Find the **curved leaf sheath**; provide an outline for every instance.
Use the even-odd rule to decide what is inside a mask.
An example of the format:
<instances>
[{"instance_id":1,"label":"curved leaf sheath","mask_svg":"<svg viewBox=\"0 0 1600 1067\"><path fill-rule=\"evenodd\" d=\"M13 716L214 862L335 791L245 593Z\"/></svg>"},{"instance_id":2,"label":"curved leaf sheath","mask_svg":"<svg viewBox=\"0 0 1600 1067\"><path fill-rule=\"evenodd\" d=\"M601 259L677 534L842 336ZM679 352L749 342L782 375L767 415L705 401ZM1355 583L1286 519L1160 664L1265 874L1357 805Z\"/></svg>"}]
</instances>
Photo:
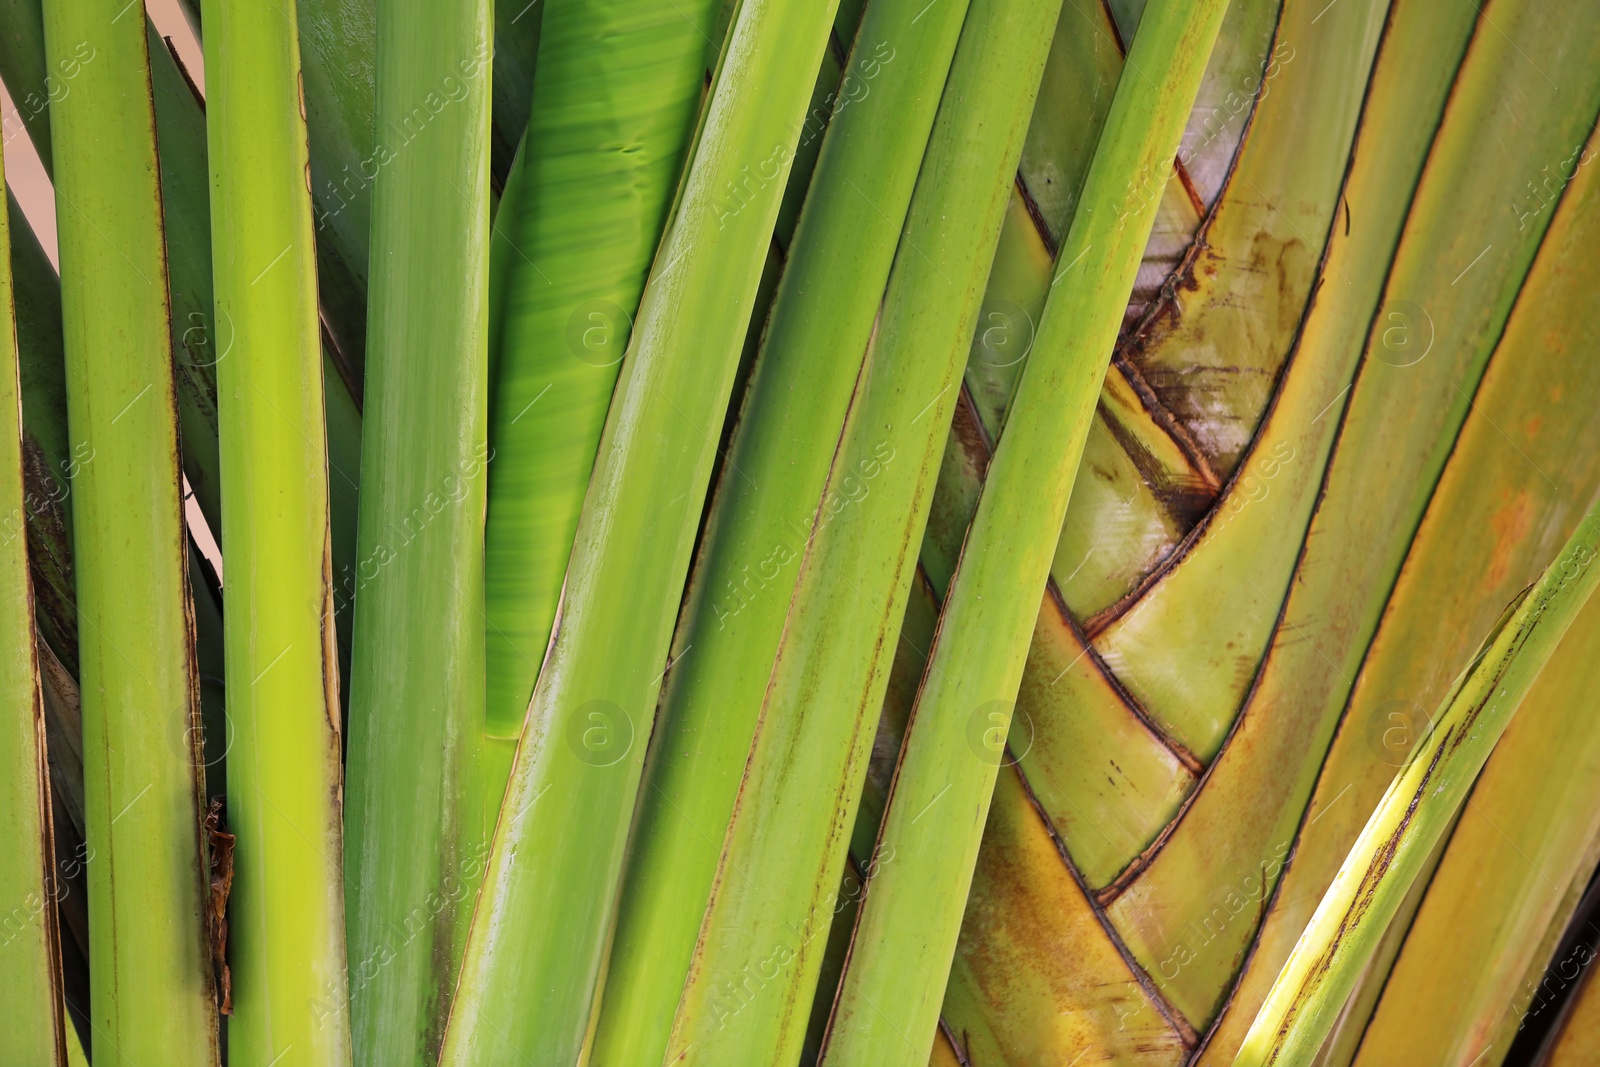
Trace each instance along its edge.
<instances>
[{"instance_id":1,"label":"curved leaf sheath","mask_svg":"<svg viewBox=\"0 0 1600 1067\"><path fill-rule=\"evenodd\" d=\"M1600 568L1592 565L1600 550L1600 508L1593 507L1553 563L1492 634L1440 708L1432 733L1411 755L1367 823L1268 996L1234 1062L1240 1066L1303 1061L1316 1053L1430 850L1455 818L1456 811L1525 695L1600 580Z\"/></svg>"},{"instance_id":2,"label":"curved leaf sheath","mask_svg":"<svg viewBox=\"0 0 1600 1067\"><path fill-rule=\"evenodd\" d=\"M1486 152L1506 150L1502 134L1514 133L1519 156L1565 160L1588 133L1600 104L1600 39L1562 32L1568 14L1551 5L1507 5L1494 20L1523 49L1542 48L1560 94L1496 32L1479 32L1450 99L1367 336L1339 358L1366 355L1354 384L1323 421L1346 408L1275 630L1238 722L1204 784L1145 869L1133 872L1107 910L1137 957L1163 974L1164 987L1187 1014L1207 1018L1218 1009L1253 937L1250 922L1203 923L1218 903L1213 886L1243 886L1291 847L1339 716L1415 531L1471 407L1473 393L1518 296L1550 215L1520 225L1513 206L1523 181L1515 171L1470 166ZM1359 339L1367 317L1332 316L1332 307L1316 330L1325 344L1355 323ZM1502 118L1524 97L1549 101L1521 125ZM1320 308L1340 280L1331 269L1302 341L1302 357ZM1433 328L1397 332L1393 312ZM1464 212L1484 221L1479 229L1460 226ZM1471 19L1473 13L1427 6L1426 10ZM1402 342L1408 337L1422 343L1425 359ZM1301 540L1290 526L1267 535ZM1324 403L1334 402L1343 386L1334 382ZM1341 264L1351 280L1364 276Z\"/></svg>"}]
</instances>

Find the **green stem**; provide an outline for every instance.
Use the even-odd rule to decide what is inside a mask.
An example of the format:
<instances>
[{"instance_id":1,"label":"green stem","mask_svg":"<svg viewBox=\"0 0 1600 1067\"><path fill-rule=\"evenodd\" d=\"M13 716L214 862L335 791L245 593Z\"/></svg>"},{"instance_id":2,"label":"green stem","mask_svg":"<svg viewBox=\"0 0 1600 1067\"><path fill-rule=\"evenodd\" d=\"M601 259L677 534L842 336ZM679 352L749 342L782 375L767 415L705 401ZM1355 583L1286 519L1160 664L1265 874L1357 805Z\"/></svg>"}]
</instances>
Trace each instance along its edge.
<instances>
[{"instance_id":1,"label":"green stem","mask_svg":"<svg viewBox=\"0 0 1600 1067\"><path fill-rule=\"evenodd\" d=\"M799 569L806 520L816 507L859 373L966 10L965 0L927 7L926 0L882 0L868 8L837 104L807 113L799 144L820 138L821 151L702 539L702 545L674 645L681 662L668 675L646 777L591 1061L594 1067L620 1067L661 1060L717 865L720 829L728 822Z\"/></svg>"},{"instance_id":2,"label":"green stem","mask_svg":"<svg viewBox=\"0 0 1600 1067\"><path fill-rule=\"evenodd\" d=\"M237 838L230 916L234 1013L229 1022L229 1057L234 1067L265 1067L292 1053L296 1063L336 1065L350 1062L341 867L339 697L329 572L330 548L322 360L305 128L299 105L299 54L293 7L205 0L215 319L228 325L231 344L218 369L223 489L222 532L228 581L225 629L231 747L228 752L230 825Z\"/></svg>"},{"instance_id":3,"label":"green stem","mask_svg":"<svg viewBox=\"0 0 1600 1067\"><path fill-rule=\"evenodd\" d=\"M490 15L488 0L439 7L416 0L388 0L378 8L375 153L382 160L374 183L370 303L348 758L346 869L356 890L347 903L352 1032L356 1063L393 1065L432 1063L437 1054L493 816L483 792L484 720L483 533L486 408Z\"/></svg>"},{"instance_id":4,"label":"green stem","mask_svg":"<svg viewBox=\"0 0 1600 1067\"><path fill-rule=\"evenodd\" d=\"M906 733L859 920L821 1061L827 1067L924 1064L929 1053L998 769L1008 759L1005 738L1066 509L1123 315L1156 216L1157 198L1128 198L1147 176L1168 174L1229 0L1153 0L1144 15L1086 179L1073 225L1062 248L1034 347L1014 397L948 592L929 662Z\"/></svg>"},{"instance_id":5,"label":"green stem","mask_svg":"<svg viewBox=\"0 0 1600 1067\"><path fill-rule=\"evenodd\" d=\"M819 506L802 530L809 535L744 775L667 1054L701 1063L792 1063L800 1052L829 924L841 908L837 893L877 712L881 705L965 358L1060 4L1057 0L973 0L968 9L861 377Z\"/></svg>"},{"instance_id":6,"label":"green stem","mask_svg":"<svg viewBox=\"0 0 1600 1067\"><path fill-rule=\"evenodd\" d=\"M216 1012L205 918L207 864L200 829L196 683L185 582L186 544L180 488L174 375L150 64L143 15L115 0L50 0L45 6L46 52L53 70L77 62L72 90L52 103L51 131L62 271L62 302L70 432L86 456L74 480L74 563L77 577L91 956L91 1016L97 1049L128 1062L200 1067L217 1063Z\"/></svg>"},{"instance_id":7,"label":"green stem","mask_svg":"<svg viewBox=\"0 0 1600 1067\"><path fill-rule=\"evenodd\" d=\"M745 3L736 19L702 120L700 137L642 300L579 522L567 576L561 622L534 693L472 933L443 1060L446 1064L574 1063L582 1047L615 905L627 833L670 641L717 442L786 178L833 12L832 1Z\"/></svg>"}]
</instances>

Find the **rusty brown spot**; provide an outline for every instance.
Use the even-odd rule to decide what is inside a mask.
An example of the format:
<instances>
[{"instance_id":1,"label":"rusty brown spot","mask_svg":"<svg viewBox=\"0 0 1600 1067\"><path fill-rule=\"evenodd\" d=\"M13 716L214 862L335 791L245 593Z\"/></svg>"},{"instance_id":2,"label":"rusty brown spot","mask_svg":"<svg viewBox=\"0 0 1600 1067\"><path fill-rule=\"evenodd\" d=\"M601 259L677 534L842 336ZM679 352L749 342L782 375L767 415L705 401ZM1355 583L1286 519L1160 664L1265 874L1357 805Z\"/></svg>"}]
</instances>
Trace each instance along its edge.
<instances>
[{"instance_id":1,"label":"rusty brown spot","mask_svg":"<svg viewBox=\"0 0 1600 1067\"><path fill-rule=\"evenodd\" d=\"M224 798L215 796L210 802L203 824L209 843L210 866L207 922L220 1014L232 1015L231 990L231 977L227 961L228 922L226 913L234 875L234 852L236 837L225 828Z\"/></svg>"},{"instance_id":2,"label":"rusty brown spot","mask_svg":"<svg viewBox=\"0 0 1600 1067\"><path fill-rule=\"evenodd\" d=\"M1506 580L1517 553L1517 549L1524 545L1538 510L1531 492L1522 489L1511 491L1508 499L1495 510L1489 521L1494 540L1485 583L1497 587Z\"/></svg>"}]
</instances>

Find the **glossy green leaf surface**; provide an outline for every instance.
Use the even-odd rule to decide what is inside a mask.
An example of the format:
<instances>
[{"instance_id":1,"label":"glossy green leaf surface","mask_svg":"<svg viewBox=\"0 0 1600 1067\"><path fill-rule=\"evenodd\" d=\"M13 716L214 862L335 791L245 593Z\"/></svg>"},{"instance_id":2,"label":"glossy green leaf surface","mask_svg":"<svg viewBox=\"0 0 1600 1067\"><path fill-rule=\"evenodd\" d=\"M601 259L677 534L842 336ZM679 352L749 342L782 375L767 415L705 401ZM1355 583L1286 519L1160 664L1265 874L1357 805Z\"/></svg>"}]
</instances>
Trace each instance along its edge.
<instances>
[{"instance_id":1,"label":"glossy green leaf surface","mask_svg":"<svg viewBox=\"0 0 1600 1067\"><path fill-rule=\"evenodd\" d=\"M583 500L634 318L689 143L702 94L704 37L715 16L715 4L700 0L687 12L655 3L543 0L543 26L531 118L516 179L494 227L506 270L493 389L486 554L488 637L488 732L496 738L518 738L552 630Z\"/></svg>"}]
</instances>

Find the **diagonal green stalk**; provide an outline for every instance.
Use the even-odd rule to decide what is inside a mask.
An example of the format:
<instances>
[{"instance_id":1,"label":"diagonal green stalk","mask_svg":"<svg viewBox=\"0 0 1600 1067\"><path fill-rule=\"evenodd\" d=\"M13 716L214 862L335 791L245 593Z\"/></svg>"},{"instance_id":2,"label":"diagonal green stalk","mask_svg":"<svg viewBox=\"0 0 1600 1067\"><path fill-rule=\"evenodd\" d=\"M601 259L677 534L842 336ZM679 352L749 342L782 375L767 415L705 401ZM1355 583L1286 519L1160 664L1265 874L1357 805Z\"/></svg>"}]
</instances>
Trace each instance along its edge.
<instances>
[{"instance_id":1,"label":"diagonal green stalk","mask_svg":"<svg viewBox=\"0 0 1600 1067\"><path fill-rule=\"evenodd\" d=\"M163 217L173 313L172 346L176 357L181 448L185 474L211 530L221 530L217 410L217 366L229 350L230 326L214 322L208 172L203 98L186 72L151 23L147 25L162 182ZM347 662L350 638L350 595L355 583L355 520L360 444L359 383L351 380L345 354L333 343L325 351L325 365L334 572L343 579L336 600L340 655ZM42 39L40 0L15 0L0 7L0 38L13 44L0 49L0 74L9 86L32 86L26 93L39 102L71 92L79 73L99 60L92 44L84 42L69 59L44 68L41 43L35 61L32 41ZM47 166L50 158L48 124L42 121L24 123ZM42 612L61 614L60 589L35 583ZM19 274L19 325L24 325L27 278ZM36 559L35 566L53 567L61 561ZM319 269L319 285L328 289L327 273ZM27 394L27 355L24 351L24 381ZM326 250L337 244L331 237L322 243ZM62 661L75 666L75 651ZM19 104L25 117L32 105ZM54 583L70 592L71 583ZM365 256L364 230L360 255Z\"/></svg>"},{"instance_id":2,"label":"diagonal green stalk","mask_svg":"<svg viewBox=\"0 0 1600 1067\"><path fill-rule=\"evenodd\" d=\"M495 224L497 258L507 266L489 435L493 450L486 535L486 592L488 623L488 733L497 739L519 736L552 628L581 507L631 326L686 153L702 91L704 38L716 14L717 2L698 0L682 13L652 0L541 0L545 7L532 110L522 155Z\"/></svg>"},{"instance_id":3,"label":"diagonal green stalk","mask_svg":"<svg viewBox=\"0 0 1600 1067\"><path fill-rule=\"evenodd\" d=\"M215 362L217 357L210 324L209 223L204 206L206 176L203 120L186 79L152 24L146 19L150 85L157 125L173 351L177 358L176 377L183 466L198 503L213 529L220 518L217 439ZM46 61L41 0L9 0L0 7L0 74L15 91L20 116L49 174L53 167L49 114L50 101L63 100L75 91L80 77L103 59L92 34L75 43L66 53Z\"/></svg>"},{"instance_id":4,"label":"diagonal green stalk","mask_svg":"<svg viewBox=\"0 0 1600 1067\"><path fill-rule=\"evenodd\" d=\"M1088 173L1072 227L1062 249L1035 342L1012 403L952 580L900 756L866 894L821 1061L827 1067L926 1063L993 790L1038 611L1034 605L1047 580L1090 424L1160 201L1128 197L1147 175L1168 173L1229 0L1152 0L1142 19Z\"/></svg>"},{"instance_id":5,"label":"diagonal green stalk","mask_svg":"<svg viewBox=\"0 0 1600 1067\"><path fill-rule=\"evenodd\" d=\"M18 341L23 422L24 503L28 524L28 549L38 634L75 678L77 667L77 631L72 559L71 489L76 470L68 427L59 279L14 197L8 194L7 208L13 300Z\"/></svg>"},{"instance_id":6,"label":"diagonal green stalk","mask_svg":"<svg viewBox=\"0 0 1600 1067\"><path fill-rule=\"evenodd\" d=\"M1275 982L1234 1061L1240 1067L1310 1061L1319 1050L1394 916L1437 843L1450 826L1489 755L1545 664L1600 581L1600 568L1592 565L1600 551L1600 504L1595 504L1537 582L1508 611L1441 704L1425 742L1416 746L1367 822Z\"/></svg>"},{"instance_id":7,"label":"diagonal green stalk","mask_svg":"<svg viewBox=\"0 0 1600 1067\"><path fill-rule=\"evenodd\" d=\"M265 1067L290 1054L307 1066L350 1062L344 941L338 669L334 640L321 344L305 127L299 104L299 52L293 3L282 8L233 0L205 0L215 320L231 324L229 357L218 364L227 611L224 617L230 724L228 793L230 825L237 839L230 917L234 1012L229 1023L229 1058L236 1067Z\"/></svg>"},{"instance_id":8,"label":"diagonal green stalk","mask_svg":"<svg viewBox=\"0 0 1600 1067\"><path fill-rule=\"evenodd\" d=\"M810 535L717 872L718 876L667 1051L670 1063L792 1063L800 1052L878 711L882 706L895 645L982 293L1060 5L1059 0L973 0L969 7L913 197L866 362Z\"/></svg>"},{"instance_id":9,"label":"diagonal green stalk","mask_svg":"<svg viewBox=\"0 0 1600 1067\"><path fill-rule=\"evenodd\" d=\"M591 1060L594 1067L623 1067L661 1060L715 871L721 828L727 824L796 578L806 523L815 510L869 339L965 11L965 2L947 2L925 11L927 0L881 0L868 8L833 114L809 115L800 146L828 119L817 164L713 502L675 643L675 653L652 743Z\"/></svg>"},{"instance_id":10,"label":"diagonal green stalk","mask_svg":"<svg viewBox=\"0 0 1600 1067\"><path fill-rule=\"evenodd\" d=\"M8 220L0 215L0 705L6 709L0 723L0 852L7 858L0 871L0 991L11 1019L0 1031L0 1062L66 1066L65 1022L60 987L60 957L43 709L35 647L32 592L28 563L20 411L20 386Z\"/></svg>"},{"instance_id":11,"label":"diagonal green stalk","mask_svg":"<svg viewBox=\"0 0 1600 1067\"><path fill-rule=\"evenodd\" d=\"M668 649L717 444L714 429L727 405L760 275L834 5L793 0L746 0L739 9L703 115L694 152L641 303L577 530L557 633L535 690L473 927L442 1063L575 1062L584 1040L613 914L627 833Z\"/></svg>"},{"instance_id":12,"label":"diagonal green stalk","mask_svg":"<svg viewBox=\"0 0 1600 1067\"><path fill-rule=\"evenodd\" d=\"M213 532L221 528L220 471L217 366L228 342L226 327L213 320L210 214L207 207L209 179L204 111L187 73L180 68L169 46L147 17L146 28L162 194L162 218L167 256L168 289L171 312L171 340L177 388L181 458L192 495Z\"/></svg>"},{"instance_id":13,"label":"diagonal green stalk","mask_svg":"<svg viewBox=\"0 0 1600 1067\"><path fill-rule=\"evenodd\" d=\"M52 77L45 50L41 0L0 0L0 71L23 126L37 151L47 175L51 174L50 105L52 90L60 94L61 77Z\"/></svg>"},{"instance_id":14,"label":"diagonal green stalk","mask_svg":"<svg viewBox=\"0 0 1600 1067\"><path fill-rule=\"evenodd\" d=\"M317 259L320 301L331 363L356 397L360 396L365 353L369 239L372 189L381 164L373 140L375 0L307 0L296 6L311 171L310 176L318 237ZM181 12L202 42L201 0L180 0Z\"/></svg>"},{"instance_id":15,"label":"diagonal green stalk","mask_svg":"<svg viewBox=\"0 0 1600 1067\"><path fill-rule=\"evenodd\" d=\"M91 965L91 1018L96 1049L129 1062L194 1067L218 1062L216 1013L205 921L207 862L200 831L196 680L185 584L186 546L180 490L175 389L150 68L144 20L117 0L51 0L44 8L47 55L53 67L92 48L96 59L82 63L70 91L52 103L51 131L62 272L61 289L70 435L88 449L74 481L73 519L81 681Z\"/></svg>"},{"instance_id":16,"label":"diagonal green stalk","mask_svg":"<svg viewBox=\"0 0 1600 1067\"><path fill-rule=\"evenodd\" d=\"M352 1037L356 1062L391 1065L433 1063L437 1053L492 819L483 794L483 530L486 404L490 14L488 0L441 8L417 0L394 0L378 8L375 148L384 158L374 187L370 302L348 757L346 872L355 889L347 902Z\"/></svg>"}]
</instances>

